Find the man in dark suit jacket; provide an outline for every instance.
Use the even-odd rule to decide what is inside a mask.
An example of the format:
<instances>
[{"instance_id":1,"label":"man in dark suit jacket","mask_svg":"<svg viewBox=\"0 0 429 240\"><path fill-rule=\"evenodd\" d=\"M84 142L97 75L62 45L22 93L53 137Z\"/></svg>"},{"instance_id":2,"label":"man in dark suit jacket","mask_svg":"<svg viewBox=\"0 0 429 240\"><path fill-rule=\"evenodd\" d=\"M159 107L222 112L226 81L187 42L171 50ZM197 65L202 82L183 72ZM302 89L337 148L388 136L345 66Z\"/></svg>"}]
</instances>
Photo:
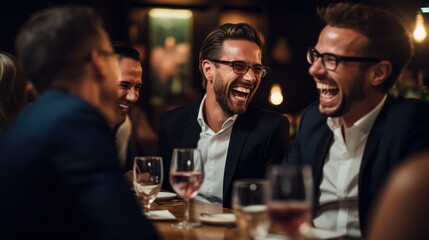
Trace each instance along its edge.
<instances>
[{"instance_id":1,"label":"man in dark suit jacket","mask_svg":"<svg viewBox=\"0 0 429 240\"><path fill-rule=\"evenodd\" d=\"M19 34L17 41L18 59L24 71L41 95L26 109L22 112L13 126L5 132L0 141L0 190L2 194L0 201L0 239L158 239L154 228L142 214L136 201L120 172L113 138L108 122L116 121L117 62L108 37L99 18L88 8L76 6L48 8L33 15Z\"/></svg>"},{"instance_id":2,"label":"man in dark suit jacket","mask_svg":"<svg viewBox=\"0 0 429 240\"><path fill-rule=\"evenodd\" d=\"M289 123L286 117L276 113L265 111L249 105L249 104L268 68L261 64L263 41L262 36L249 24L224 24L212 31L205 40L200 51L200 68L203 78L203 87L207 90L204 99L200 102L172 110L165 115L160 125L158 147L158 154L163 157L165 174L168 175L173 148L184 147L199 148L202 153L205 170L205 179L197 198L204 201L222 204L226 207L231 207L231 200L232 184L234 180L242 178L264 178L267 165L276 163L280 163L288 148L289 130ZM171 188L168 181L164 181L164 188Z\"/></svg>"},{"instance_id":3,"label":"man in dark suit jacket","mask_svg":"<svg viewBox=\"0 0 429 240\"><path fill-rule=\"evenodd\" d=\"M327 24L320 34L318 42L315 47L308 50L307 58L311 66L309 70L320 92L319 102L312 103L302 115L299 127L287 160L290 163L312 164L315 194L313 224L319 228L335 231L347 237L364 237L373 205L387 176L402 159L429 146L429 106L427 102L392 97L388 92L411 57L411 41L400 21L388 11L359 4L339 3L318 11Z\"/></svg>"},{"instance_id":4,"label":"man in dark suit jacket","mask_svg":"<svg viewBox=\"0 0 429 240\"><path fill-rule=\"evenodd\" d=\"M140 146L138 140L133 132L133 127L129 116L131 107L136 103L139 98L142 81L143 70L140 61L140 55L138 51L130 45L124 42L116 41L112 42L112 46L118 58L119 72L117 98L118 96L117 106L119 117L120 115L119 121L112 123L115 136L116 143L118 150L118 156L122 170L124 173L131 170L133 165L133 160L135 156L141 155L143 151Z\"/></svg>"}]
</instances>

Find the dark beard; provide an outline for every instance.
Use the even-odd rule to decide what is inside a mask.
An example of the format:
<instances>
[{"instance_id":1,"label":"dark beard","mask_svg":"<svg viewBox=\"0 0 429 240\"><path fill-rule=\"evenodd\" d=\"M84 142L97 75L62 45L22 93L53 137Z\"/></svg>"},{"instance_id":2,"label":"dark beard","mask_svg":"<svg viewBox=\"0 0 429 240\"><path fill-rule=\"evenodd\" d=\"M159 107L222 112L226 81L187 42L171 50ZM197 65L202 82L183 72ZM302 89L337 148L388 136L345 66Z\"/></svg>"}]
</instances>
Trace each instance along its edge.
<instances>
[{"instance_id":1,"label":"dark beard","mask_svg":"<svg viewBox=\"0 0 429 240\"><path fill-rule=\"evenodd\" d=\"M347 99L346 99L342 97L341 105L339 107L336 111L330 114L325 114L326 116L336 118L334 117L339 117L343 116L346 111L347 111L346 106L349 104L346 104Z\"/></svg>"},{"instance_id":2,"label":"dark beard","mask_svg":"<svg viewBox=\"0 0 429 240\"><path fill-rule=\"evenodd\" d=\"M231 116L235 114L233 110L232 110L228 104L229 101L228 96L227 96L224 94L222 89L218 88L215 87L215 94L216 100L224 112L229 116Z\"/></svg>"},{"instance_id":3,"label":"dark beard","mask_svg":"<svg viewBox=\"0 0 429 240\"><path fill-rule=\"evenodd\" d=\"M232 116L236 114L240 115L245 113L247 109L246 107L244 110L235 110L232 108L232 104L230 101L229 96L229 92L226 85L222 85L215 83L214 88L215 96L216 100L222 109L228 116ZM221 82L219 78L214 81Z\"/></svg>"},{"instance_id":4,"label":"dark beard","mask_svg":"<svg viewBox=\"0 0 429 240\"><path fill-rule=\"evenodd\" d=\"M356 81L353 85L351 89L353 89L353 91L349 93L348 97L344 96L343 92L338 93L343 95L341 97L342 100L338 109L334 112L330 114L324 114L330 117L341 117L345 115L350 109L352 104L358 102L362 101L366 96L362 90L363 82L364 77L363 76L360 78L360 81Z\"/></svg>"}]
</instances>

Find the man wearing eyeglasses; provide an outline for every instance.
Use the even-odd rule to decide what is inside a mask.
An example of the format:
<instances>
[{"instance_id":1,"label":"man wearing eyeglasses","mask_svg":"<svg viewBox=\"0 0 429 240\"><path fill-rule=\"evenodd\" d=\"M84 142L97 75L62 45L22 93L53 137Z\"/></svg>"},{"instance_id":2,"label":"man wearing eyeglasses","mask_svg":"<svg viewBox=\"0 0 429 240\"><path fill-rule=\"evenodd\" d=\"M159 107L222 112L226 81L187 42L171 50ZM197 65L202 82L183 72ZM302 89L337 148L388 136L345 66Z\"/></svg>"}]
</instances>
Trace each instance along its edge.
<instances>
[{"instance_id":1,"label":"man wearing eyeglasses","mask_svg":"<svg viewBox=\"0 0 429 240\"><path fill-rule=\"evenodd\" d=\"M326 24L319 36L318 43L307 51L307 59L310 64L309 73L313 78L319 91L319 101L312 104L303 113L296 138L287 159L289 163L312 164L315 184L313 222L315 227L333 231L348 238L360 238L365 235L373 205L388 174L405 157L429 147L429 107L427 102L392 97L389 92L399 75L410 60L412 45L409 35L399 19L388 11L360 4L338 3L319 10L319 14Z\"/></svg>"},{"instance_id":2,"label":"man wearing eyeglasses","mask_svg":"<svg viewBox=\"0 0 429 240\"><path fill-rule=\"evenodd\" d=\"M201 149L205 170L205 177L197 199L213 203L221 204L225 207L231 207L231 193L233 180L244 178L264 178L267 165L274 163L280 163L288 149L289 127L289 122L283 115L267 111L254 107L250 103L269 67L262 66L263 36L251 25L243 23L237 24L225 24L218 27L207 36L200 50L199 57L199 66L203 79L202 86L207 91L202 101L167 112L161 122L157 150L164 160L164 172L168 175L173 147L189 147ZM170 188L168 181L164 181L164 188Z\"/></svg>"}]
</instances>

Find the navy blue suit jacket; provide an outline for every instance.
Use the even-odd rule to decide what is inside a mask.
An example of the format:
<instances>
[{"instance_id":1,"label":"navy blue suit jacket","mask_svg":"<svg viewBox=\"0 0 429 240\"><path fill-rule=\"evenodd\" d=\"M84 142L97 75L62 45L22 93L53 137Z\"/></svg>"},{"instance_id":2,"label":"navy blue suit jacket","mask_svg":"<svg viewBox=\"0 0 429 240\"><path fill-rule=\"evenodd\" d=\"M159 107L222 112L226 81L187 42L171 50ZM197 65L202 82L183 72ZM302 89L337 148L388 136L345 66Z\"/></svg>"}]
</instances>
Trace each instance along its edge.
<instances>
[{"instance_id":1,"label":"navy blue suit jacket","mask_svg":"<svg viewBox=\"0 0 429 240\"><path fill-rule=\"evenodd\" d=\"M223 190L223 207L231 208L231 202L232 184L234 180L242 178L264 178L266 167L270 164L280 163L287 152L289 144L289 123L288 119L280 114L260 109L253 106L249 106L245 114L239 115L234 124L231 135L228 150L224 175ZM201 129L197 119L200 102L180 107L172 110L166 113L161 122L157 150L158 155L163 156L165 179L164 184L164 188L171 189L168 179L168 176L173 148L184 147L196 148Z\"/></svg>"},{"instance_id":2,"label":"navy blue suit jacket","mask_svg":"<svg viewBox=\"0 0 429 240\"><path fill-rule=\"evenodd\" d=\"M358 187L359 209L359 219L363 235L367 226L367 221L370 216L371 208L383 185L386 178L395 166L399 164L405 157L418 152L429 147L429 103L414 99L394 98L389 95L377 118L369 134L365 148L359 174ZM291 163L298 163L311 164L313 168L315 197L314 212L317 208L320 195L319 187L323 176L323 166L333 138L333 133L326 124L327 117L319 112L318 107L318 102L313 102L303 113L295 139L288 156L287 161Z\"/></svg>"},{"instance_id":3,"label":"navy blue suit jacket","mask_svg":"<svg viewBox=\"0 0 429 240\"><path fill-rule=\"evenodd\" d=\"M113 137L107 123L98 110L81 99L59 91L48 91L21 113L16 123L1 136L0 143L0 239L156 239L157 235L154 228L142 214L135 199L120 172Z\"/></svg>"}]
</instances>

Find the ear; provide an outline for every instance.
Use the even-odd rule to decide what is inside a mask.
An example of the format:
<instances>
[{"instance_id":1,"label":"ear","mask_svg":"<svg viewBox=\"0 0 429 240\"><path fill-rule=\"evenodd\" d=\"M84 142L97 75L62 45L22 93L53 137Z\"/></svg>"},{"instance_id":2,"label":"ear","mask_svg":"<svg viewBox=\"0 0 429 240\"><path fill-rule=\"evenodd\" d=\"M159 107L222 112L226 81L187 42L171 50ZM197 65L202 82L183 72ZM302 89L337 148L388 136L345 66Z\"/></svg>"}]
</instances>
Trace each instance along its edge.
<instances>
[{"instance_id":1,"label":"ear","mask_svg":"<svg viewBox=\"0 0 429 240\"><path fill-rule=\"evenodd\" d=\"M103 63L103 56L95 49L93 49L90 54L90 64L92 73L95 79L99 81L102 80L106 78L106 72L104 68L106 67L105 63Z\"/></svg>"},{"instance_id":2,"label":"ear","mask_svg":"<svg viewBox=\"0 0 429 240\"><path fill-rule=\"evenodd\" d=\"M212 62L211 62L208 60L203 60L201 64L203 73L208 82L212 83L213 81L213 67Z\"/></svg>"},{"instance_id":3,"label":"ear","mask_svg":"<svg viewBox=\"0 0 429 240\"><path fill-rule=\"evenodd\" d=\"M392 71L392 64L388 61L382 61L380 62L374 66L372 73L371 81L372 85L378 86L382 84L390 75Z\"/></svg>"}]
</instances>

